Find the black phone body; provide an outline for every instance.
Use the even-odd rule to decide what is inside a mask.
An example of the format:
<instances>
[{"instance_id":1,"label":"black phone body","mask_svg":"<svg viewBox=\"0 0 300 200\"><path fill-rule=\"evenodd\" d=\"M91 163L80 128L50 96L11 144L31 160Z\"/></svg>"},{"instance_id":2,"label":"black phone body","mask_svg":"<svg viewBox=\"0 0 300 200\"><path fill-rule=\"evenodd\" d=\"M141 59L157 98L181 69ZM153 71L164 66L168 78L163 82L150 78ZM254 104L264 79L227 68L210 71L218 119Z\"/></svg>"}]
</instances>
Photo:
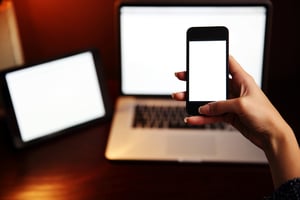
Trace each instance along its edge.
<instances>
[{"instance_id":1,"label":"black phone body","mask_svg":"<svg viewBox=\"0 0 300 200\"><path fill-rule=\"evenodd\" d=\"M198 107L214 101L225 100L228 98L228 58L229 52L228 41L229 36L228 29L222 26L215 26L213 27L192 27L187 30L187 69L186 78L187 82L186 95L186 110L189 115L199 115Z\"/></svg>"}]
</instances>

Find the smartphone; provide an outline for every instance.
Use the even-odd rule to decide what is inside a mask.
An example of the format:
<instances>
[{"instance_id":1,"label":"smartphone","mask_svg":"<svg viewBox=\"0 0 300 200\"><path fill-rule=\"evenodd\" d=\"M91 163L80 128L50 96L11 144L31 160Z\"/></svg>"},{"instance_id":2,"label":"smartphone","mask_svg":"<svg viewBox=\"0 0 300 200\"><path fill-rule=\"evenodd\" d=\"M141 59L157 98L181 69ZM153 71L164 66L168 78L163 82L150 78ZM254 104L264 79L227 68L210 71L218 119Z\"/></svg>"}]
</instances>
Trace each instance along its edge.
<instances>
[{"instance_id":1,"label":"smartphone","mask_svg":"<svg viewBox=\"0 0 300 200\"><path fill-rule=\"evenodd\" d=\"M186 95L186 110L189 115L199 115L198 110L199 107L213 101L226 100L228 96L228 45L229 32L227 28L222 26L215 26L213 27L192 27L187 30L187 63L186 78L187 82Z\"/></svg>"}]
</instances>

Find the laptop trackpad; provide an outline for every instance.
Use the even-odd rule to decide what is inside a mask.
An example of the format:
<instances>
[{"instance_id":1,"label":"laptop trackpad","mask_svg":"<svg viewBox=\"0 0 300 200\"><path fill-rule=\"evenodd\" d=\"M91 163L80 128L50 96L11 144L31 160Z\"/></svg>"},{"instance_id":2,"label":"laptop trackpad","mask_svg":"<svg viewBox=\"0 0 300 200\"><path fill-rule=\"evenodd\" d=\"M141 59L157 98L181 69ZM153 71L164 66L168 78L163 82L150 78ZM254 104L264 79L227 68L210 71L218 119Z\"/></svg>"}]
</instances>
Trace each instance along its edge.
<instances>
[{"instance_id":1,"label":"laptop trackpad","mask_svg":"<svg viewBox=\"0 0 300 200\"><path fill-rule=\"evenodd\" d=\"M212 135L203 135L199 138L199 134L193 135L184 135L180 134L178 135L173 135L168 139L167 146L167 153L179 155L183 155L182 156L183 159L187 157L188 156L195 157L201 157L205 159L208 156L212 156L216 154L216 140L214 136Z\"/></svg>"}]
</instances>

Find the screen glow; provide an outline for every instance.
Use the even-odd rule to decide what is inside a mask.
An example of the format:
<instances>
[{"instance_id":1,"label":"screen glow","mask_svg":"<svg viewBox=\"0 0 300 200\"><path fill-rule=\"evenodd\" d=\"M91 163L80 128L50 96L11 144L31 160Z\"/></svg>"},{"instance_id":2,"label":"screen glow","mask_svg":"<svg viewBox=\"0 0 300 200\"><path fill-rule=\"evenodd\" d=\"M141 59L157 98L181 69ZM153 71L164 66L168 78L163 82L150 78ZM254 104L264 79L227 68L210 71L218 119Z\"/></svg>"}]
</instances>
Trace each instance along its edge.
<instances>
[{"instance_id":1,"label":"screen glow","mask_svg":"<svg viewBox=\"0 0 300 200\"><path fill-rule=\"evenodd\" d=\"M6 75L8 85L21 135L23 141L29 141L43 136L48 135L73 126L92 120L105 115L105 110L94 63L92 54L89 52L79 54L56 60L39 65L12 72Z\"/></svg>"},{"instance_id":2,"label":"screen glow","mask_svg":"<svg viewBox=\"0 0 300 200\"><path fill-rule=\"evenodd\" d=\"M252 75L259 86L261 86L266 23L266 8L263 6L245 6L241 7L219 6L195 6L191 7L185 6L122 6L120 12L120 31L121 53L122 92L125 94L145 94L168 95L176 91L185 91L185 83L177 80L173 74L178 71L185 71L186 67L186 32L188 28L200 26L226 26L229 30L229 53L235 57L248 73Z\"/></svg>"}]
</instances>

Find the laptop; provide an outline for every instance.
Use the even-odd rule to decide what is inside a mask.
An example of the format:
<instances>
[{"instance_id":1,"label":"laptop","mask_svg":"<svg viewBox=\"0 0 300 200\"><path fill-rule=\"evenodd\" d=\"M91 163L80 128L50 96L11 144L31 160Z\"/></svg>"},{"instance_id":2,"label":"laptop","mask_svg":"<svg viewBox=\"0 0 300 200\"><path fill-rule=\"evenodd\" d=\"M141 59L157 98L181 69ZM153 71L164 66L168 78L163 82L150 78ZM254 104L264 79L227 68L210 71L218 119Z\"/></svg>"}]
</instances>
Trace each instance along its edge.
<instances>
[{"instance_id":1,"label":"laptop","mask_svg":"<svg viewBox=\"0 0 300 200\"><path fill-rule=\"evenodd\" d=\"M0 75L1 96L3 96L7 124L9 132L12 137L13 143L16 148L21 148L47 140L66 133L72 133L75 129L94 123L110 119L111 112L99 61L98 52L93 49L89 49L46 60L38 63L30 64L2 71Z\"/></svg>"},{"instance_id":2,"label":"laptop","mask_svg":"<svg viewBox=\"0 0 300 200\"><path fill-rule=\"evenodd\" d=\"M173 72L186 71L186 32L189 27L202 26L226 26L229 30L229 53L234 56L247 72L252 75L259 86L264 89L266 73L269 39L270 10L271 6L270 1L261 1L237 3L212 3L207 4L199 2L190 4L186 2L181 4L161 2L162 3L121 2L116 6L118 19L120 47L120 68L121 72L120 81L121 94L116 103L114 114L105 154L107 159L116 161L164 161L187 162L219 162L242 163L266 163L267 161L263 151L244 138L237 130L227 124L215 124L189 127L183 121L185 115L185 102L178 102L171 99L171 93L186 90L185 82L177 80ZM170 122L165 122L165 118L171 118ZM152 117L159 120L148 119Z\"/></svg>"}]
</instances>

